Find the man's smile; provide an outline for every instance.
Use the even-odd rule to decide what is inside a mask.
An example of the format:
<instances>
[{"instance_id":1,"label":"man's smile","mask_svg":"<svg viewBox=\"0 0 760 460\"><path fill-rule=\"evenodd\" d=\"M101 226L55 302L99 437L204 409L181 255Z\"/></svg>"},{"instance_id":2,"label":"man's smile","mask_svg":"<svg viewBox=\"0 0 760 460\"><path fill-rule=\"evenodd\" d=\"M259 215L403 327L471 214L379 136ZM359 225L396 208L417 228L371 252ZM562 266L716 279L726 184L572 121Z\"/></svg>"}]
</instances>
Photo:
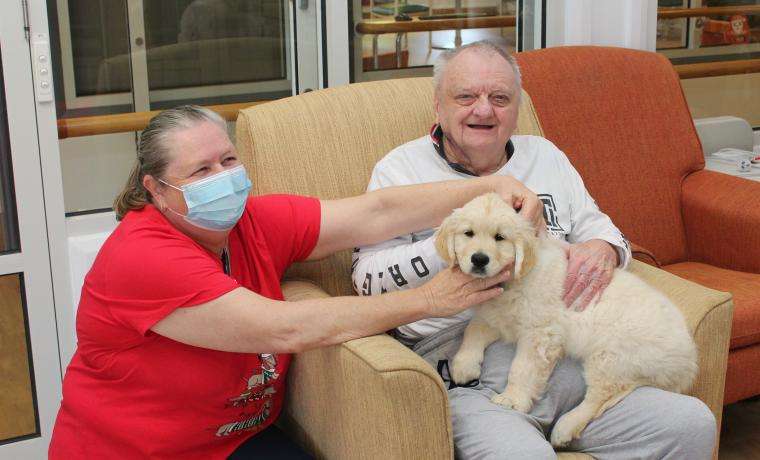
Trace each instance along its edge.
<instances>
[{"instance_id":1,"label":"man's smile","mask_svg":"<svg viewBox=\"0 0 760 460\"><path fill-rule=\"evenodd\" d=\"M467 124L468 127L472 129L483 130L489 130L495 127L494 125L488 124Z\"/></svg>"}]
</instances>

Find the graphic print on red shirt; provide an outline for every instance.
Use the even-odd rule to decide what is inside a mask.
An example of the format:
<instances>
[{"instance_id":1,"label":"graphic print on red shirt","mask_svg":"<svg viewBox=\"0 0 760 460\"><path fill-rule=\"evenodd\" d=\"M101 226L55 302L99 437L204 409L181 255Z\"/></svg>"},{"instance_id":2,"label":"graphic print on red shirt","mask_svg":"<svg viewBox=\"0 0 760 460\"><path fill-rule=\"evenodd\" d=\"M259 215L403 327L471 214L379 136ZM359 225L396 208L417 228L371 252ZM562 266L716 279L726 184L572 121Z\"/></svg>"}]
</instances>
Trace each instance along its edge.
<instances>
[{"instance_id":1,"label":"graphic print on red shirt","mask_svg":"<svg viewBox=\"0 0 760 460\"><path fill-rule=\"evenodd\" d=\"M226 424L220 427L216 432L216 436L225 436L243 430L253 430L268 421L272 407L272 398L277 392L271 384L280 376L276 369L277 360L275 355L269 354L259 354L261 365L260 373L255 373L248 379L246 390L239 396L229 399L229 403L235 407L246 407L252 403L253 412L247 411L242 412L243 420Z\"/></svg>"},{"instance_id":2,"label":"graphic print on red shirt","mask_svg":"<svg viewBox=\"0 0 760 460\"><path fill-rule=\"evenodd\" d=\"M288 266L309 256L319 236L320 208L317 199L280 195L249 198L244 215L232 231L228 242L231 276L224 275L220 259L174 228L153 205L129 213L105 243L86 278L77 315L78 348L64 378L63 398L50 447L50 458L226 458L237 446L275 420L282 406L290 355L223 352L186 345L151 332L151 327L177 309L206 303L241 286L268 298L283 300L279 282Z\"/></svg>"}]
</instances>

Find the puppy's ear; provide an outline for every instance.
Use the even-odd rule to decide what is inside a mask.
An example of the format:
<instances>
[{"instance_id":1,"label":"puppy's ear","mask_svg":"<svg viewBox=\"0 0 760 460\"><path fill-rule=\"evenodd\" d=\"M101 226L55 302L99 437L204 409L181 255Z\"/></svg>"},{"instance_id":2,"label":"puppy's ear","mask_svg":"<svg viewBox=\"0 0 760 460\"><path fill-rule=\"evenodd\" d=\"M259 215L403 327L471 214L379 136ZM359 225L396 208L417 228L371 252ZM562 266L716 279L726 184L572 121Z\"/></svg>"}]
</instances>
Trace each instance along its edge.
<instances>
[{"instance_id":1,"label":"puppy's ear","mask_svg":"<svg viewBox=\"0 0 760 460\"><path fill-rule=\"evenodd\" d=\"M535 264L535 251L537 239L534 235L521 235L515 242L515 249L514 278L519 279L529 273Z\"/></svg>"},{"instance_id":2,"label":"puppy's ear","mask_svg":"<svg viewBox=\"0 0 760 460\"><path fill-rule=\"evenodd\" d=\"M455 230L457 225L457 218L455 214L452 214L444 220L435 235L435 245L437 252L447 265L452 266L456 265L457 263L456 255L454 245Z\"/></svg>"}]
</instances>

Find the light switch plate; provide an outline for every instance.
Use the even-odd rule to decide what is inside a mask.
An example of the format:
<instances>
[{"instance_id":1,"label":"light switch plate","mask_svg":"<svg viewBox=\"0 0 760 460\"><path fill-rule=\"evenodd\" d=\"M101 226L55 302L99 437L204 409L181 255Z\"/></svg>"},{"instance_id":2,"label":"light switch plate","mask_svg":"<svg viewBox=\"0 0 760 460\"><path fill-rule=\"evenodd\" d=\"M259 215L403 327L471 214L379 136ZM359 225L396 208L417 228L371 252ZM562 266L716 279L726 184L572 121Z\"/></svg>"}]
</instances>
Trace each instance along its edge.
<instances>
[{"instance_id":1,"label":"light switch plate","mask_svg":"<svg viewBox=\"0 0 760 460\"><path fill-rule=\"evenodd\" d=\"M49 38L47 34L37 33L32 36L32 56L34 72L34 78L35 92L38 102L48 102L53 101L53 88L52 67Z\"/></svg>"}]
</instances>

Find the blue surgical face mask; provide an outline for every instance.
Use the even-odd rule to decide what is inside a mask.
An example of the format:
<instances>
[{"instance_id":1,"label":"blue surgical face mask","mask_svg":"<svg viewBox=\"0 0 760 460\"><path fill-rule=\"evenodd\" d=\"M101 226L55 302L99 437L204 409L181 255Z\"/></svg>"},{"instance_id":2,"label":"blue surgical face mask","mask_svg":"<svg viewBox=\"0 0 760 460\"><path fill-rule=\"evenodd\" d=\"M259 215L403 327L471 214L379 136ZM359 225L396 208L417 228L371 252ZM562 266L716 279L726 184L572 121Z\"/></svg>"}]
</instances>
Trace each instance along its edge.
<instances>
[{"instance_id":1,"label":"blue surgical face mask","mask_svg":"<svg viewBox=\"0 0 760 460\"><path fill-rule=\"evenodd\" d=\"M243 213L248 195L252 185L246 173L244 166L240 165L186 185L178 187L159 179L159 181L182 192L188 209L187 215L183 215L169 208L173 212L181 216L191 224L207 230L222 231L231 229L238 221Z\"/></svg>"}]
</instances>

